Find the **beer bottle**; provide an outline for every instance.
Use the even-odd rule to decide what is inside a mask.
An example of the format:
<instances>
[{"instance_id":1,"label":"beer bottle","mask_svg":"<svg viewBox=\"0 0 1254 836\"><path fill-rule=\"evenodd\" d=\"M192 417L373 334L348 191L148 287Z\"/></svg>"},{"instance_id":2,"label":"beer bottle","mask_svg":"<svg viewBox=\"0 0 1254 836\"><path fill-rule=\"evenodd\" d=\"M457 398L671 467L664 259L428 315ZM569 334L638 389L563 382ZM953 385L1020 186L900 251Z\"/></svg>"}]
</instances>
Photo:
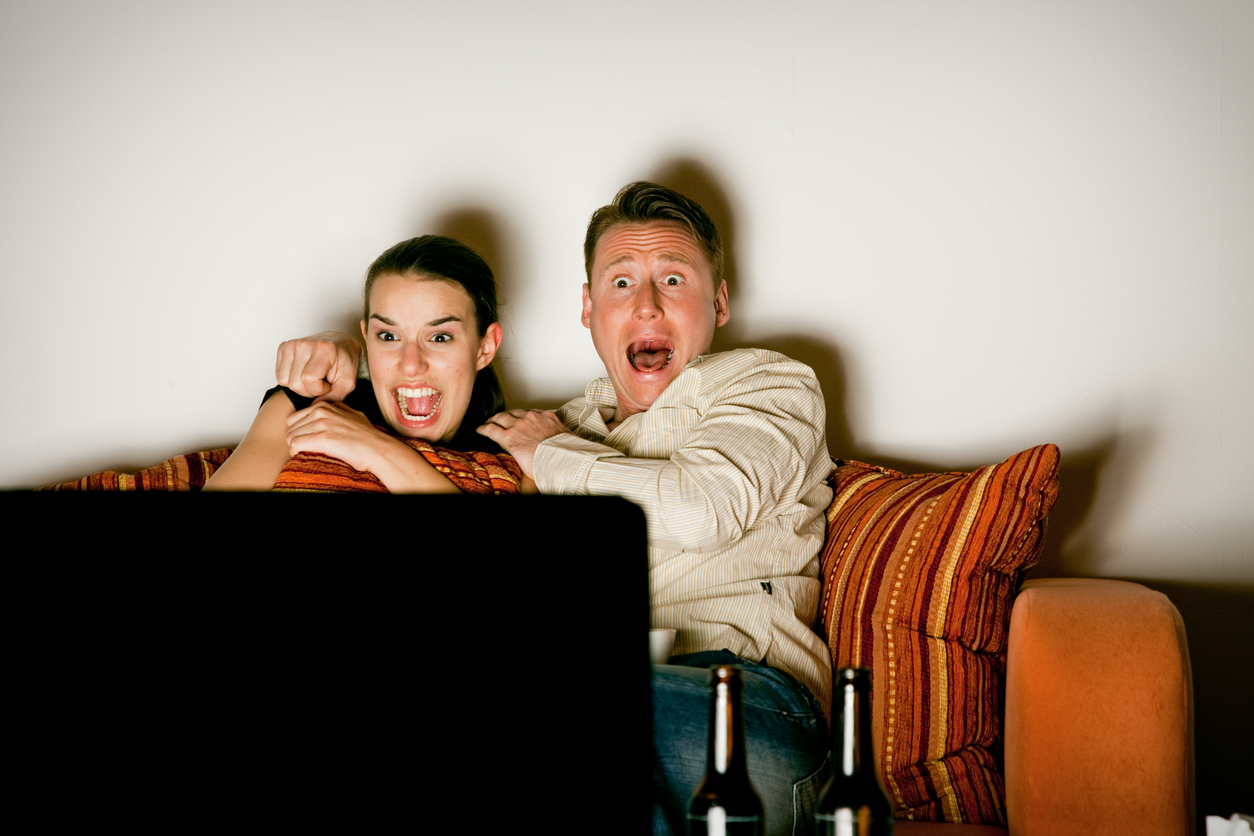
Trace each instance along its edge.
<instances>
[{"instance_id":1,"label":"beer bottle","mask_svg":"<svg viewBox=\"0 0 1254 836\"><path fill-rule=\"evenodd\" d=\"M834 773L823 790L815 809L816 831L821 836L891 836L893 829L893 808L876 774L871 727L871 672L864 668L841 668L836 672L833 700L832 756Z\"/></svg>"},{"instance_id":2,"label":"beer bottle","mask_svg":"<svg viewBox=\"0 0 1254 836\"><path fill-rule=\"evenodd\" d=\"M712 665L709 677L711 692L706 775L694 794L688 809L689 834L697 836L760 836L764 833L762 804L749 780L746 757L741 696L742 684L739 667L732 665Z\"/></svg>"}]
</instances>

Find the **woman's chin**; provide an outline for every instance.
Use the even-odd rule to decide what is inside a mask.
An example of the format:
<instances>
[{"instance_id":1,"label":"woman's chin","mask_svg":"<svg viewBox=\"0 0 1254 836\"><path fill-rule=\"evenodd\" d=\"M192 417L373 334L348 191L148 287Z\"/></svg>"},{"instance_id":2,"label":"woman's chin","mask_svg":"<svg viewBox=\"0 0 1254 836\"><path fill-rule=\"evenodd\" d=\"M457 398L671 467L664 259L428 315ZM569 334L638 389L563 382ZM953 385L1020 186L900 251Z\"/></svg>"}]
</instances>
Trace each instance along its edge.
<instances>
[{"instance_id":1,"label":"woman's chin","mask_svg":"<svg viewBox=\"0 0 1254 836\"><path fill-rule=\"evenodd\" d=\"M437 438L436 433L429 430L411 428L404 426L393 426L392 429L400 437L423 440L436 444Z\"/></svg>"},{"instance_id":2,"label":"woman's chin","mask_svg":"<svg viewBox=\"0 0 1254 836\"><path fill-rule=\"evenodd\" d=\"M422 440L434 445L438 445L448 441L455 435L456 430L447 431L438 426L434 422L425 426L415 427L390 419L389 424L396 435L407 438Z\"/></svg>"}]
</instances>

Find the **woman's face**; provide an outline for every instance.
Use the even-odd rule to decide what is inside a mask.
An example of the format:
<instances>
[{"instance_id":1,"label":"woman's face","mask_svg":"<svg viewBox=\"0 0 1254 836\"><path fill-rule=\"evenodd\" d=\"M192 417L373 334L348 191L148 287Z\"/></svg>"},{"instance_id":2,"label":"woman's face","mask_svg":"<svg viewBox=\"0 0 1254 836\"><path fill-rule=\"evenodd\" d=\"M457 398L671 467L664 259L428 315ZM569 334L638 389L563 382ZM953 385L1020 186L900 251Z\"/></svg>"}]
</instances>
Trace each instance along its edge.
<instances>
[{"instance_id":1,"label":"woman's face","mask_svg":"<svg viewBox=\"0 0 1254 836\"><path fill-rule=\"evenodd\" d=\"M373 388L379 405L389 425L400 435L419 438L435 443L449 440L456 434L468 406L477 372L489 364L498 349L502 334L499 324L490 324L482 338L477 333L473 302L464 289L454 282L388 273L375 279L368 300L369 319L361 322Z\"/></svg>"}]
</instances>

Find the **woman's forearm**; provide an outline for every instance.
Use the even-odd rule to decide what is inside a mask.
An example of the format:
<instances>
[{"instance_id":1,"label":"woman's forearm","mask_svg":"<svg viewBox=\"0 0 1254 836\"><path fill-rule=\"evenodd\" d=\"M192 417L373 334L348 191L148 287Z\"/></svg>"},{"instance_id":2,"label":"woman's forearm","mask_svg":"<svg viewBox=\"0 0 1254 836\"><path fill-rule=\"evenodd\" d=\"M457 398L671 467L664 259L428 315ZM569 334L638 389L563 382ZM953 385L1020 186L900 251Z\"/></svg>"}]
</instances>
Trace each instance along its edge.
<instances>
[{"instance_id":1,"label":"woman's forearm","mask_svg":"<svg viewBox=\"0 0 1254 836\"><path fill-rule=\"evenodd\" d=\"M322 402L291 414L286 420L286 438L290 456L302 452L320 453L340 460L359 471L370 472L392 493L456 493L460 490L425 460L421 454L394 436L372 425L365 415L343 404Z\"/></svg>"},{"instance_id":2,"label":"woman's forearm","mask_svg":"<svg viewBox=\"0 0 1254 836\"><path fill-rule=\"evenodd\" d=\"M391 493L461 493L460 489L426 460L421 454L398 439L380 433L381 441L376 456L369 469Z\"/></svg>"}]
</instances>

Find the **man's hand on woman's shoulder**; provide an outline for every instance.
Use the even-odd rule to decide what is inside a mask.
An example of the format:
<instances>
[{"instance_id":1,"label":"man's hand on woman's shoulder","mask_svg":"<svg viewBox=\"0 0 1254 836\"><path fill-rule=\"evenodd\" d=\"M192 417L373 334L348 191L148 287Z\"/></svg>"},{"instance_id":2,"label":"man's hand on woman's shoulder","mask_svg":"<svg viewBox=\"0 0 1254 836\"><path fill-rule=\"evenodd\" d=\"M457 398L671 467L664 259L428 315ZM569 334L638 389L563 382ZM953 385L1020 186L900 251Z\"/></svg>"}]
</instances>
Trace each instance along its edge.
<instances>
[{"instance_id":1,"label":"man's hand on woman's shoulder","mask_svg":"<svg viewBox=\"0 0 1254 836\"><path fill-rule=\"evenodd\" d=\"M305 397L337 401L343 400L355 387L362 346L356 339L337 332L323 332L308 337L285 341L278 348L276 360L276 379L278 383Z\"/></svg>"},{"instance_id":2,"label":"man's hand on woman's shoulder","mask_svg":"<svg viewBox=\"0 0 1254 836\"><path fill-rule=\"evenodd\" d=\"M549 438L569 432L554 411L513 409L493 415L484 425L477 428L477 432L490 438L515 458L526 477L534 479L533 465L534 453L539 444Z\"/></svg>"}]
</instances>

